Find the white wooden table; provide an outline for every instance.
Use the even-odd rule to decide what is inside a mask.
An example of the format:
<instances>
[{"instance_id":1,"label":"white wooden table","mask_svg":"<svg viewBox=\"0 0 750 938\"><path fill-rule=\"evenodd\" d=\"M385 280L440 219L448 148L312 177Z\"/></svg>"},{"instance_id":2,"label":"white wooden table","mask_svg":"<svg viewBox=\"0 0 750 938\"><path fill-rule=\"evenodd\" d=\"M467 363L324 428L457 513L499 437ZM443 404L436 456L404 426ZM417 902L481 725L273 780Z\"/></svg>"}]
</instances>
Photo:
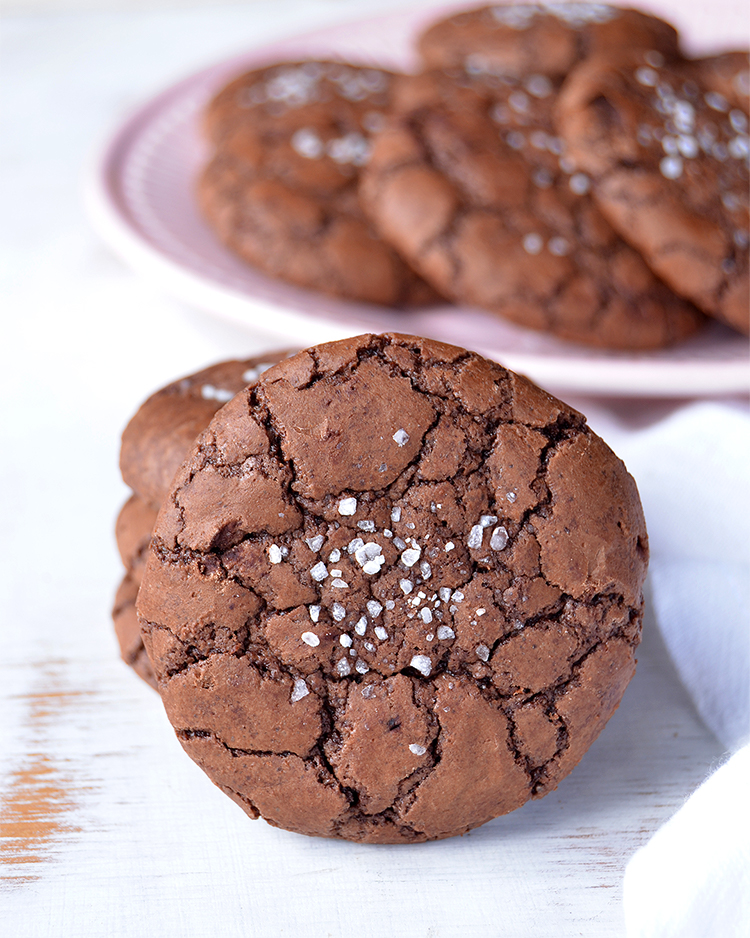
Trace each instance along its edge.
<instances>
[{"instance_id":1,"label":"white wooden table","mask_svg":"<svg viewBox=\"0 0 750 938\"><path fill-rule=\"evenodd\" d=\"M2 499L0 727L0 936L102 936L336 936L467 936L622 935L621 884L625 862L721 759L721 746L699 721L651 622L647 622L638 671L620 709L578 768L556 792L459 839L417 846L371 847L300 837L249 820L182 754L154 693L119 661L108 614L121 572L111 530L125 492L117 471L118 433L139 401L156 386L213 360L261 351L269 340L211 320L154 292L117 262L89 231L80 208L79 180L92 148L129 108L179 76L252 43L398 3L282 0L241 7L6 18L0 61L4 124L2 162L3 420L0 495ZM706 12L707 41L720 37Z\"/></svg>"}]
</instances>

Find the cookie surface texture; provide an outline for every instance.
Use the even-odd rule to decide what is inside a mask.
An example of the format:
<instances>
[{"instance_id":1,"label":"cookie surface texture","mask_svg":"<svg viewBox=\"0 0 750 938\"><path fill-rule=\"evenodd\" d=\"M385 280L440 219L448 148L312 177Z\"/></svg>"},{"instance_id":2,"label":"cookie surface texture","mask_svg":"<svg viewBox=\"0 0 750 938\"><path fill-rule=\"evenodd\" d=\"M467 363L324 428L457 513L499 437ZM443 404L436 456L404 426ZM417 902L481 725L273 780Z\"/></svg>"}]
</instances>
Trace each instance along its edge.
<instances>
[{"instance_id":1,"label":"cookie surface texture","mask_svg":"<svg viewBox=\"0 0 750 938\"><path fill-rule=\"evenodd\" d=\"M377 140L361 185L362 199L383 233L443 294L462 304L478 306L521 325L592 346L620 349L646 349L664 347L695 332L706 320L697 310L657 278L642 259L612 228L591 196L589 176L573 170L552 120L557 85L540 73L519 79L441 70L399 81L395 115Z\"/></svg>"},{"instance_id":2,"label":"cookie surface texture","mask_svg":"<svg viewBox=\"0 0 750 938\"><path fill-rule=\"evenodd\" d=\"M638 11L600 3L561 2L557 3L496 4L458 13L434 24L418 38L417 45L424 64L430 68L459 68L517 77L539 73L554 79L562 78L579 62L591 55L600 54L612 59L638 48L658 51L669 57L678 54L677 34L673 27L657 18Z\"/></svg>"},{"instance_id":3,"label":"cookie surface texture","mask_svg":"<svg viewBox=\"0 0 750 938\"><path fill-rule=\"evenodd\" d=\"M207 425L215 413L240 390L256 381L264 371L290 355L289 350L271 352L247 359L223 361L173 382L153 394L144 402L125 427L122 437L120 455L120 469L124 481L145 503L158 510L174 475L188 453L196 437Z\"/></svg>"},{"instance_id":4,"label":"cookie surface texture","mask_svg":"<svg viewBox=\"0 0 750 938\"><path fill-rule=\"evenodd\" d=\"M138 615L167 714L188 754L251 816L300 833L369 842L411 842L458 835L551 790L576 764L617 706L631 675L640 631L648 543L637 490L625 467L575 412L524 379L463 349L407 336L365 336L314 347L274 367L218 413L181 469L158 517L138 601Z\"/></svg>"},{"instance_id":5,"label":"cookie surface texture","mask_svg":"<svg viewBox=\"0 0 750 938\"><path fill-rule=\"evenodd\" d=\"M662 63L658 60L616 65L594 58L579 66L569 77L558 99L558 127L578 168L592 176L592 193L614 228L641 253L652 269L679 294L693 301L706 312L747 335L750 331L748 171L750 148L747 112L713 88L717 77L708 80L706 62Z\"/></svg>"},{"instance_id":6,"label":"cookie surface texture","mask_svg":"<svg viewBox=\"0 0 750 938\"><path fill-rule=\"evenodd\" d=\"M390 100L391 72L333 62L310 61L277 65L245 74L221 91L208 108L205 125L216 151L200 180L198 194L203 213L222 241L243 259L267 273L294 284L353 299L396 306L436 302L437 296L376 233L360 208L357 193L357 178L369 157L371 135L379 128Z\"/></svg>"}]
</instances>

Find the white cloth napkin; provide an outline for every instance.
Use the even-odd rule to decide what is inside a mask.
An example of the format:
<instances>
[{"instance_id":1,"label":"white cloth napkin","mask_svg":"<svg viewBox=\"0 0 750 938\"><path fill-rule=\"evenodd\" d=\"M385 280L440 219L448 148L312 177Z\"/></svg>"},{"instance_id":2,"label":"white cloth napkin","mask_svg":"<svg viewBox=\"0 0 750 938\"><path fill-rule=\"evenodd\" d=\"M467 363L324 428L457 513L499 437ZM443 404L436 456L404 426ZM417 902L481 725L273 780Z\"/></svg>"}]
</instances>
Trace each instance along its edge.
<instances>
[{"instance_id":1,"label":"white cloth napkin","mask_svg":"<svg viewBox=\"0 0 750 938\"><path fill-rule=\"evenodd\" d=\"M644 507L651 544L650 586L657 622L678 673L704 721L730 752L736 751L630 861L625 874L624 901L628 938L746 938L750 935L750 745L746 745L750 732L750 414L743 404L704 402L688 406L643 429L612 419L612 413L588 407L590 425L605 436L636 478Z\"/></svg>"}]
</instances>

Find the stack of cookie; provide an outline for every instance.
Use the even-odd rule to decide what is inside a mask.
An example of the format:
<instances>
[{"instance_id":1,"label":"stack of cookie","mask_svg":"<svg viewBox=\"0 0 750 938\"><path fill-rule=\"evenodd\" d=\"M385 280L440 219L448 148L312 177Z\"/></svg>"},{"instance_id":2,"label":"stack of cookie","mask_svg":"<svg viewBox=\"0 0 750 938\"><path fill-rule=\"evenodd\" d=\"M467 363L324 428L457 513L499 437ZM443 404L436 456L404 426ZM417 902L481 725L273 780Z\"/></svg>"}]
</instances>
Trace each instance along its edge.
<instances>
[{"instance_id":1,"label":"stack of cookie","mask_svg":"<svg viewBox=\"0 0 750 938\"><path fill-rule=\"evenodd\" d=\"M393 305L433 302L438 295L462 305L478 306L521 325L576 342L614 349L656 349L690 336L712 316L746 335L750 330L748 280L748 54L742 51L691 61L681 54L676 31L666 22L636 11L596 3L504 4L464 12L432 25L416 41L424 72L413 77L335 62L290 62L248 73L224 89L208 107L205 126L216 151L198 186L203 212L224 242L252 264L293 283L352 298Z\"/></svg>"},{"instance_id":2,"label":"stack of cookie","mask_svg":"<svg viewBox=\"0 0 750 938\"><path fill-rule=\"evenodd\" d=\"M123 433L120 460L121 474L133 493L120 510L115 529L117 546L126 572L117 592L113 612L114 625L122 657L142 678L155 687L156 683L152 668L144 649L135 609L135 605L155 521L172 479L189 452L194 441L218 410L240 390L255 382L262 373L291 353L275 351L262 358L223 362L171 383L148 398L129 422Z\"/></svg>"},{"instance_id":3,"label":"stack of cookie","mask_svg":"<svg viewBox=\"0 0 750 938\"><path fill-rule=\"evenodd\" d=\"M648 540L636 487L623 465L577 412L520 377L470 351L415 337L369 334L262 361L227 362L177 382L148 398L122 436L122 473L134 492L118 520L118 542L128 571L118 596L114 619L124 659L157 689L183 748L248 815L300 833L376 843L418 842L457 835L553 790L582 757L616 708L633 673L642 617Z\"/></svg>"}]
</instances>

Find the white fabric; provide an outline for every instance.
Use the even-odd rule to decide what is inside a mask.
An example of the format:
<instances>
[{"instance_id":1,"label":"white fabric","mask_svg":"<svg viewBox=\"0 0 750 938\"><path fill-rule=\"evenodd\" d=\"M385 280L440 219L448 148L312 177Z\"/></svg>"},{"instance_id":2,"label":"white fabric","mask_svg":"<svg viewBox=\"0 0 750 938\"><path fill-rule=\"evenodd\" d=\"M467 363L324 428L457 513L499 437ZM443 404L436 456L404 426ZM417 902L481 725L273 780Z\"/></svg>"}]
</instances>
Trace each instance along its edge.
<instances>
[{"instance_id":1,"label":"white fabric","mask_svg":"<svg viewBox=\"0 0 750 938\"><path fill-rule=\"evenodd\" d=\"M678 813L656 833L647 846L638 851L627 867L624 888L624 901L627 935L639 938L746 938L750 933L750 805L748 799L748 779L750 775L750 745L738 752L697 790Z\"/></svg>"},{"instance_id":2,"label":"white fabric","mask_svg":"<svg viewBox=\"0 0 750 938\"><path fill-rule=\"evenodd\" d=\"M750 420L746 407L708 402L685 407L645 429L631 430L594 410L591 423L607 437L637 479L647 519L652 555L649 576L657 623L678 672L700 715L729 751L748 740L750 728L750 474ZM750 934L750 746L745 746L714 774L629 862L626 872L624 898L628 938L745 938Z\"/></svg>"}]
</instances>

